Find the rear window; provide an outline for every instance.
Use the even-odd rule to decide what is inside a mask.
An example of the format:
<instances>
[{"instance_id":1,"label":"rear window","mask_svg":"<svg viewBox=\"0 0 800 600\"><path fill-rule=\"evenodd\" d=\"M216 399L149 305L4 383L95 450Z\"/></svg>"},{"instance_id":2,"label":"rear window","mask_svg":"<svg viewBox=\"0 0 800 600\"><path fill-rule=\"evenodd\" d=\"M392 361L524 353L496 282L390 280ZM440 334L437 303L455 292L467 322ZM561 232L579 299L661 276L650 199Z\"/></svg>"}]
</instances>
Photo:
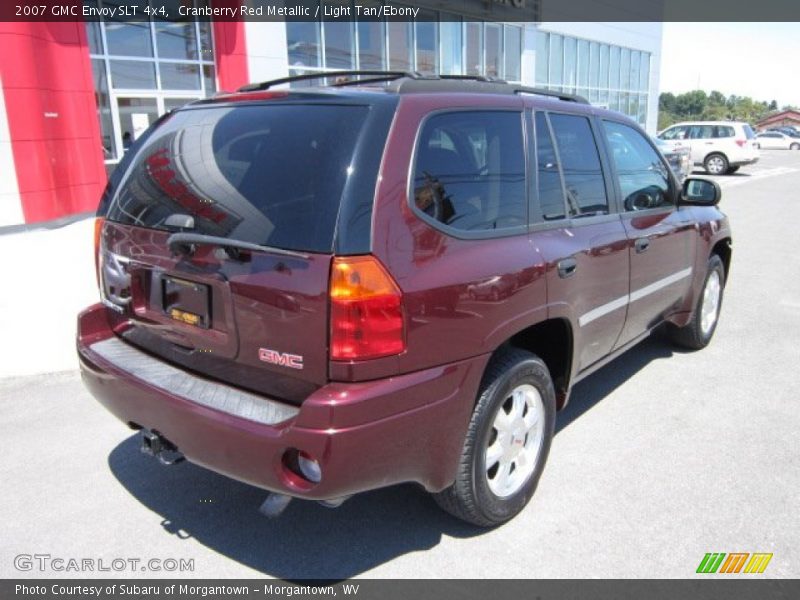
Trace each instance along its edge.
<instances>
[{"instance_id":1,"label":"rear window","mask_svg":"<svg viewBox=\"0 0 800 600\"><path fill-rule=\"evenodd\" d=\"M751 139L755 137L755 134L753 130L749 124L744 124L743 127L744 132L747 139Z\"/></svg>"},{"instance_id":2,"label":"rear window","mask_svg":"<svg viewBox=\"0 0 800 600\"><path fill-rule=\"evenodd\" d=\"M328 252L332 250L337 214L356 145L368 108L364 106L312 105L292 105L217 107L179 111L171 116L147 138L132 160L109 206L107 219L127 224L173 231L172 223L182 223L185 231L230 238L263 245L313 252Z\"/></svg>"}]
</instances>

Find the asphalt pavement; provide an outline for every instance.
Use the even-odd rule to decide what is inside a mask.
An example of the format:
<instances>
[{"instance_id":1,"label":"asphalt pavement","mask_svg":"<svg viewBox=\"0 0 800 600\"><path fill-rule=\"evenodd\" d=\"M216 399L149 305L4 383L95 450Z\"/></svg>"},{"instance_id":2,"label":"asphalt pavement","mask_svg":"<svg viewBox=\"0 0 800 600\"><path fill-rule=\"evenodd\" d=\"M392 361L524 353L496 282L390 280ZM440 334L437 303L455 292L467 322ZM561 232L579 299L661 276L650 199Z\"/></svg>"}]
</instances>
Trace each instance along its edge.
<instances>
[{"instance_id":1,"label":"asphalt pavement","mask_svg":"<svg viewBox=\"0 0 800 600\"><path fill-rule=\"evenodd\" d=\"M568 408L560 415L548 465L532 502L514 521L493 530L474 529L441 512L423 491L410 484L357 496L334 511L310 502L294 501L280 519L269 521L256 511L265 493L186 463L167 468L139 453L136 437L91 398L71 364L74 349L63 333L51 341L40 322L33 340L3 334L4 359L25 363L16 372L35 373L35 347L40 343L54 359L40 364L65 365L66 371L0 379L0 523L0 577L92 577L53 569L21 571L20 555L46 554L53 558L92 559L98 568L117 559L194 561L184 572L112 570L94 576L343 578L347 577L498 578L604 577L691 578L706 552L766 552L774 555L764 574L735 577L800 577L800 414L797 401L800 376L800 264L796 247L800 217L800 152L763 151L761 163L719 180L723 190L722 209L731 217L734 233L733 266L715 339L706 350L692 353L674 350L665 340L655 336L578 385ZM37 308L4 318L16 333L48 316ZM25 279L43 274L17 269L20 279L3 293L25 294ZM29 353L15 360L17 343ZM91 294L74 292L75 300Z\"/></svg>"}]
</instances>

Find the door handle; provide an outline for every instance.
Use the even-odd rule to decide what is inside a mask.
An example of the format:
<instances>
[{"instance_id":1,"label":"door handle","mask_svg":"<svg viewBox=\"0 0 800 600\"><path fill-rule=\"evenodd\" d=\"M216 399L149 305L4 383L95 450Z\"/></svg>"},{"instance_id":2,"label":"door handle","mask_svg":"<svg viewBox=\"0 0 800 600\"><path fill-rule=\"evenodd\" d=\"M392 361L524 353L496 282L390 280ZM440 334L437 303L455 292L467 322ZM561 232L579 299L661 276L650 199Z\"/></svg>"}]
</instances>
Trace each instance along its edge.
<instances>
[{"instance_id":1,"label":"door handle","mask_svg":"<svg viewBox=\"0 0 800 600\"><path fill-rule=\"evenodd\" d=\"M649 249L650 245L650 240L647 238L638 238L635 242L635 249L636 253L644 253Z\"/></svg>"},{"instance_id":2,"label":"door handle","mask_svg":"<svg viewBox=\"0 0 800 600\"><path fill-rule=\"evenodd\" d=\"M557 265L559 277L564 278L570 277L576 273L577 267L577 260L573 258L567 258L559 261Z\"/></svg>"}]
</instances>

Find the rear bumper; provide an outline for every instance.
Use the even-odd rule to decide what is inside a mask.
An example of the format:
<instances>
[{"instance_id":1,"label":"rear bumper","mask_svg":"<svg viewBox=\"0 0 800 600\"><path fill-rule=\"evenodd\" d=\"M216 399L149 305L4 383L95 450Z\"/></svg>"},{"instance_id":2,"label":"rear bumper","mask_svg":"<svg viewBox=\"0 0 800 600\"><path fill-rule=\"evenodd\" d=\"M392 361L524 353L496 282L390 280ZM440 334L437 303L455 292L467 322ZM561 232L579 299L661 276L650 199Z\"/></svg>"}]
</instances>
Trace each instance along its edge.
<instances>
[{"instance_id":1,"label":"rear bumper","mask_svg":"<svg viewBox=\"0 0 800 600\"><path fill-rule=\"evenodd\" d=\"M158 431L193 462L230 477L268 490L311 499L330 499L403 482L418 482L430 491L438 491L450 485L454 479L474 399L488 355L392 378L359 383L330 383L310 395L299 408L223 386L167 365L182 382L180 386L153 379L148 372L130 366L133 355L108 353L108 348L116 343L102 304L90 307L79 316L77 346L84 383L99 402L125 423ZM293 474L284 465L283 457L288 449L299 449L317 458L322 468L322 481L314 486ZM192 389L217 386L207 397L233 396L222 403L190 400ZM236 399L237 392L246 397L244 404ZM123 342L119 342L135 353L139 352Z\"/></svg>"}]
</instances>

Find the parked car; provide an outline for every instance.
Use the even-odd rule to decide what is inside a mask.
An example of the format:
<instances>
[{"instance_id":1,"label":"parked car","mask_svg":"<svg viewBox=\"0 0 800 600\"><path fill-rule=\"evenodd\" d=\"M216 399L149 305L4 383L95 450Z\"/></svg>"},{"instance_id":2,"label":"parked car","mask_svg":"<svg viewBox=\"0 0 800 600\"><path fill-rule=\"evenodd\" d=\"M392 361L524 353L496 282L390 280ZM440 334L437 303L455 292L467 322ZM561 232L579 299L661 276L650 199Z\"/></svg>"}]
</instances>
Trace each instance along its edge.
<instances>
[{"instance_id":1,"label":"parked car","mask_svg":"<svg viewBox=\"0 0 800 600\"><path fill-rule=\"evenodd\" d=\"M335 86L274 91L282 79L196 102L164 116L137 140L115 172L98 211L95 246L101 301L79 315L77 345L84 383L101 404L141 435L142 450L168 465L185 458L214 471L269 491L261 512L276 517L294 496L336 506L352 494L408 481L422 485L448 512L475 525L490 526L509 520L529 502L545 466L555 428L556 412L567 405L573 386L663 326L675 342L692 350L706 347L715 333L731 258L731 229L719 208L720 187L712 181L688 177L681 185L646 133L625 115L593 107L578 97L497 82L375 73L356 83L338 72Z\"/></svg>"},{"instance_id":2,"label":"parked car","mask_svg":"<svg viewBox=\"0 0 800 600\"><path fill-rule=\"evenodd\" d=\"M692 171L691 151L688 145L684 146L669 143L657 137L653 139L656 145L666 159L679 181L682 182Z\"/></svg>"},{"instance_id":3,"label":"parked car","mask_svg":"<svg viewBox=\"0 0 800 600\"><path fill-rule=\"evenodd\" d=\"M704 167L707 172L713 175L731 174L737 171L741 166L755 164L759 159L759 151L755 143L755 133L748 123L720 121L722 122L689 122L676 124L662 131L657 137L671 144L690 145L692 164Z\"/></svg>"},{"instance_id":4,"label":"parked car","mask_svg":"<svg viewBox=\"0 0 800 600\"><path fill-rule=\"evenodd\" d=\"M793 138L800 138L800 132L794 128L789 126L784 127L770 128L765 131L768 132L778 132L786 135Z\"/></svg>"},{"instance_id":5,"label":"parked car","mask_svg":"<svg viewBox=\"0 0 800 600\"><path fill-rule=\"evenodd\" d=\"M763 149L783 149L800 150L800 139L797 139L778 131L767 131L756 135L755 142L758 148Z\"/></svg>"}]
</instances>

